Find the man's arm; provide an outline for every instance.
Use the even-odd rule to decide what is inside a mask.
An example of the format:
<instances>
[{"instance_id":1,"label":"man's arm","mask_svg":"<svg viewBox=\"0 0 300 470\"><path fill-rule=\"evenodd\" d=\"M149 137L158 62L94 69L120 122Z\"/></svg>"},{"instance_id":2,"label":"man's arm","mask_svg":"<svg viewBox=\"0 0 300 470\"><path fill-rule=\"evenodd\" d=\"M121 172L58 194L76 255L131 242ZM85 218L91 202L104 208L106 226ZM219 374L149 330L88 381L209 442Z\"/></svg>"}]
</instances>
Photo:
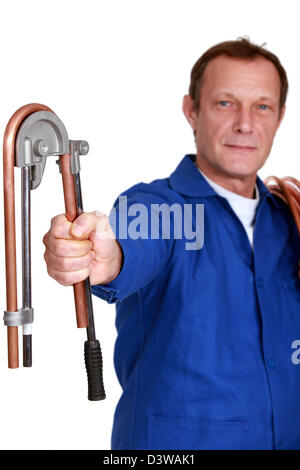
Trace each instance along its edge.
<instances>
[{"instance_id":1,"label":"man's arm","mask_svg":"<svg viewBox=\"0 0 300 470\"><path fill-rule=\"evenodd\" d=\"M96 212L82 214L72 223L68 222L64 215L54 217L51 222L51 228L43 239L46 249L44 255L49 275L64 285L71 285L84 279L89 275L93 293L110 303L120 300L137 291L146 285L157 276L169 260L173 249L172 224L170 220L170 236L167 240L161 236L160 228L156 226L161 220L155 211L159 205L168 202L161 194L154 194L150 192L133 191L132 187L128 192L123 193L123 199L126 194L126 205L119 197L116 202L109 218L104 214ZM138 218L140 235L135 229ZM159 238L152 238L153 232L159 234ZM151 218L151 212L157 217Z\"/></svg>"}]
</instances>

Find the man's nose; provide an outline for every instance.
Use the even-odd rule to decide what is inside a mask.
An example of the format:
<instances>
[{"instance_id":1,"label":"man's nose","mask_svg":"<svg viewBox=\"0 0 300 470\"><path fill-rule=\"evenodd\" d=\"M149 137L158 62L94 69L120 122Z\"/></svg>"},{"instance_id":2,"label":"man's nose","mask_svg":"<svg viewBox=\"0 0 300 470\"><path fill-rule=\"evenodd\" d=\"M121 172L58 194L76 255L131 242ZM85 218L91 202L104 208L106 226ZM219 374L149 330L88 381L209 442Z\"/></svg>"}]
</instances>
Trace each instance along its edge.
<instances>
[{"instance_id":1,"label":"man's nose","mask_svg":"<svg viewBox=\"0 0 300 470\"><path fill-rule=\"evenodd\" d=\"M252 133L254 129L254 122L252 110L245 107L239 107L241 108L236 111L234 118L233 129L234 132L239 133Z\"/></svg>"}]
</instances>

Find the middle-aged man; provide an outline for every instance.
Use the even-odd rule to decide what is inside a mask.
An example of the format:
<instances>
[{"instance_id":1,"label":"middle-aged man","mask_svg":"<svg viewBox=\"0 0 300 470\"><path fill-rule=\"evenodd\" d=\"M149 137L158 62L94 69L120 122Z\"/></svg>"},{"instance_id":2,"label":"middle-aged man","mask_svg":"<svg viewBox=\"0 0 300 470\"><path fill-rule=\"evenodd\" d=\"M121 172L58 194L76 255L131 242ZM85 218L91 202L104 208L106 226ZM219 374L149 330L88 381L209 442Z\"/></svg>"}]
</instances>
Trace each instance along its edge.
<instances>
[{"instance_id":1,"label":"middle-aged man","mask_svg":"<svg viewBox=\"0 0 300 470\"><path fill-rule=\"evenodd\" d=\"M300 449L300 366L295 345L300 337L300 282L298 277L299 239L295 223L285 203L267 189L257 174L269 155L275 135L283 118L288 85L285 71L275 55L244 38L218 44L204 53L193 67L189 92L183 99L183 111L194 132L197 154L185 156L169 177L135 185L123 193L116 201L110 218L98 212L83 214L72 224L62 215L53 218L49 232L44 237L46 261L49 275L64 285L71 285L90 276L93 294L111 303L116 302L118 336L115 347L115 368L123 391L115 411L111 449ZM170 207L168 226L162 227L165 207ZM190 233L201 235L192 243ZM149 230L159 226L155 235ZM152 221L144 219L151 213Z\"/></svg>"}]
</instances>

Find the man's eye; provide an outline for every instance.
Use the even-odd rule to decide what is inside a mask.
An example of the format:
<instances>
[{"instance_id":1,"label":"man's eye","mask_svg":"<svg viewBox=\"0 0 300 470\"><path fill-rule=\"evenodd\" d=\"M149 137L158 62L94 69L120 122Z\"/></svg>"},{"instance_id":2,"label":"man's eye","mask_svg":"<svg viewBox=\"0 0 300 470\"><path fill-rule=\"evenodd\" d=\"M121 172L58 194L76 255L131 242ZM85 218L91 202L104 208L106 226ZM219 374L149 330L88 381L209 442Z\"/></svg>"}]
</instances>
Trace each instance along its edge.
<instances>
[{"instance_id":1,"label":"man's eye","mask_svg":"<svg viewBox=\"0 0 300 470\"><path fill-rule=\"evenodd\" d=\"M268 109L270 107L267 105L261 104L263 105L259 105L260 108L264 110Z\"/></svg>"},{"instance_id":2,"label":"man's eye","mask_svg":"<svg viewBox=\"0 0 300 470\"><path fill-rule=\"evenodd\" d=\"M223 107L228 107L226 106L230 103L227 101L219 101L219 104Z\"/></svg>"}]
</instances>

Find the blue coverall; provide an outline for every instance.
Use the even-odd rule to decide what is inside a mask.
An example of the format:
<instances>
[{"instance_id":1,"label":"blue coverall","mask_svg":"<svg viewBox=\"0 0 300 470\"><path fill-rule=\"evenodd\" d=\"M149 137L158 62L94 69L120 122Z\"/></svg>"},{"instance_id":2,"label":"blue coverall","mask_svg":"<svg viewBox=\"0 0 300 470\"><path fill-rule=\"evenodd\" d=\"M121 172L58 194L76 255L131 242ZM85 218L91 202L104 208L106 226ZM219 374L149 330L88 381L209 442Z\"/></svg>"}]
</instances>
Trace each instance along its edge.
<instances>
[{"instance_id":1,"label":"blue coverall","mask_svg":"<svg viewBox=\"0 0 300 470\"><path fill-rule=\"evenodd\" d=\"M294 341L300 340L300 281L298 277L298 260L300 256L300 245L296 225L285 203L270 193L258 176L256 180L260 195L255 220L253 251L243 226L226 199L215 192L195 166L195 155L186 155L169 177L135 185L121 194L127 196L127 205L142 203L150 210L152 204L204 204L204 242L201 249L186 250L186 238L120 238L116 226L116 236L123 250L124 262L120 273L115 280L105 285L92 286L92 293L110 303L116 302L116 320L117 336L114 359L117 376L123 390L115 412L111 444L111 449L190 449L300 449L300 367ZM115 202L116 220L118 216L119 198Z\"/></svg>"}]
</instances>

